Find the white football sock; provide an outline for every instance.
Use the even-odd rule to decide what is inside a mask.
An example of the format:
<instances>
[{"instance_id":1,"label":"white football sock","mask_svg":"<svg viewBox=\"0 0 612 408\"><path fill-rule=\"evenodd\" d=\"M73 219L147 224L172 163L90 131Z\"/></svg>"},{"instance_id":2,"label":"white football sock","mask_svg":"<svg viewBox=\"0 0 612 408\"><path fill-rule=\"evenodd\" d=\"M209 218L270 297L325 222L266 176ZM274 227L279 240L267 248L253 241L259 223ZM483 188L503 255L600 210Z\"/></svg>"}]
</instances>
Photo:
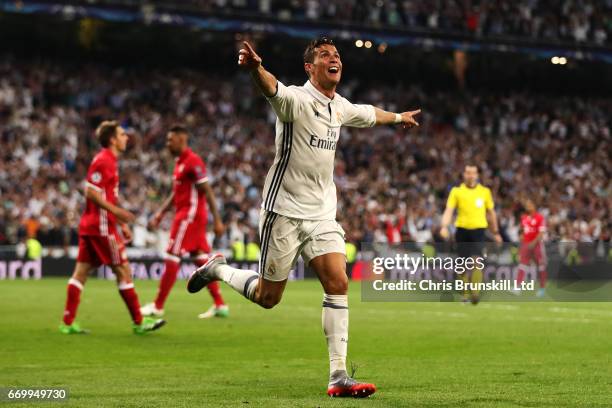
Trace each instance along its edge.
<instances>
[{"instance_id":1,"label":"white football sock","mask_svg":"<svg viewBox=\"0 0 612 408\"><path fill-rule=\"evenodd\" d=\"M338 370L342 370L346 371L346 361L348 341L348 324L349 320L348 299L347 295L331 295L325 294L323 302L322 321L323 328L327 341L330 363L330 375Z\"/></svg>"},{"instance_id":2,"label":"white football sock","mask_svg":"<svg viewBox=\"0 0 612 408\"><path fill-rule=\"evenodd\" d=\"M215 273L226 283L243 296L252 301L253 299L258 282L259 275L257 272L250 270L244 270L231 267L231 266L222 264L216 267Z\"/></svg>"}]
</instances>

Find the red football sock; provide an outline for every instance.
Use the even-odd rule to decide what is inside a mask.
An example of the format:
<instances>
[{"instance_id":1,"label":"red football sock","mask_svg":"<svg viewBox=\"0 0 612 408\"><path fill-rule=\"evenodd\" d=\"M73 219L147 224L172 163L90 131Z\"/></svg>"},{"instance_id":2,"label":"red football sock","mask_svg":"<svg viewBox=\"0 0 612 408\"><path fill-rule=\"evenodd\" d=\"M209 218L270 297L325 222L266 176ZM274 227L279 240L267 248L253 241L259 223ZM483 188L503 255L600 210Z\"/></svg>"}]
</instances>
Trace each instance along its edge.
<instances>
[{"instance_id":1,"label":"red football sock","mask_svg":"<svg viewBox=\"0 0 612 408\"><path fill-rule=\"evenodd\" d=\"M547 272L544 268L539 271L540 282L540 286L541 288L545 288L546 287L547 277Z\"/></svg>"},{"instance_id":2,"label":"red football sock","mask_svg":"<svg viewBox=\"0 0 612 408\"><path fill-rule=\"evenodd\" d=\"M138 297L136 292L134 288L134 282L121 282L118 284L119 292L129 310L131 316L134 323L138 325L141 324L143 319L140 310L140 306Z\"/></svg>"},{"instance_id":3,"label":"red football sock","mask_svg":"<svg viewBox=\"0 0 612 408\"><path fill-rule=\"evenodd\" d=\"M80 296L83 289L83 284L76 279L72 278L68 280L67 291L67 295L66 302L63 319L64 324L69 325L73 323L76 316L77 309L79 305L80 301Z\"/></svg>"},{"instance_id":4,"label":"red football sock","mask_svg":"<svg viewBox=\"0 0 612 408\"><path fill-rule=\"evenodd\" d=\"M221 306L225 304L222 296L219 284L217 281L213 281L207 285L208 290L214 301L215 306L217 307Z\"/></svg>"},{"instance_id":5,"label":"red football sock","mask_svg":"<svg viewBox=\"0 0 612 408\"><path fill-rule=\"evenodd\" d=\"M208 290L213 299L215 306L217 307L221 306L225 304L221 292L220 287L218 282L215 281L208 284L207 287ZM195 262L198 267L203 265L208 261L208 256L205 255L201 255L197 257Z\"/></svg>"},{"instance_id":6,"label":"red football sock","mask_svg":"<svg viewBox=\"0 0 612 408\"><path fill-rule=\"evenodd\" d=\"M158 309L163 309L166 300L170 292L176 281L180 265L179 263L173 260L167 259L165 262L165 266L164 271L160 280L158 292L155 301L155 307Z\"/></svg>"},{"instance_id":7,"label":"red football sock","mask_svg":"<svg viewBox=\"0 0 612 408\"><path fill-rule=\"evenodd\" d=\"M520 284L524 281L525 275L525 270L523 266L521 266L523 265L519 266L518 272L516 280L517 285L522 285Z\"/></svg>"}]
</instances>

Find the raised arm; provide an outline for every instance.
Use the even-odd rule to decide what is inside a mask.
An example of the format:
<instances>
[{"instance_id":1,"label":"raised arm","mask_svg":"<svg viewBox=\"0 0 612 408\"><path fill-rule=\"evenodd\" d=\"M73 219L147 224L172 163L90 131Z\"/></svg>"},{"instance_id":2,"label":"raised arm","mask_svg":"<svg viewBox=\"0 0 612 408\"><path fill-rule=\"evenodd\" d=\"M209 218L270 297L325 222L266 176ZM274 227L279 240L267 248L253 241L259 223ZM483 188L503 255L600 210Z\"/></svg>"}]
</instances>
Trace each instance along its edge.
<instances>
[{"instance_id":1,"label":"raised arm","mask_svg":"<svg viewBox=\"0 0 612 408\"><path fill-rule=\"evenodd\" d=\"M275 76L263 68L262 64L262 60L248 43L244 42L243 47L239 52L238 65L246 69L250 72L253 81L267 99L279 119L284 122L292 121L299 116L303 106L303 101L294 89L287 87L277 80Z\"/></svg>"},{"instance_id":2,"label":"raised arm","mask_svg":"<svg viewBox=\"0 0 612 408\"><path fill-rule=\"evenodd\" d=\"M269 98L275 96L277 92L278 81L275 76L266 70L262 65L262 58L256 53L248 42L244 41L243 46L239 52L238 65L248 70L254 82L264 95Z\"/></svg>"},{"instance_id":3,"label":"raised arm","mask_svg":"<svg viewBox=\"0 0 612 408\"><path fill-rule=\"evenodd\" d=\"M380 125L403 124L404 128L409 128L419 126L419 123L413 118L417 115L422 111L420 109L398 113L389 112L379 108L375 107L376 125Z\"/></svg>"},{"instance_id":4,"label":"raised arm","mask_svg":"<svg viewBox=\"0 0 612 408\"><path fill-rule=\"evenodd\" d=\"M367 104L354 104L343 98L342 97L341 102L343 106L344 113L343 118L343 125L347 126L360 128L381 125L403 124L404 128L409 128L419 126L419 123L413 118L421 112L421 109L400 113L389 112L374 106Z\"/></svg>"}]
</instances>

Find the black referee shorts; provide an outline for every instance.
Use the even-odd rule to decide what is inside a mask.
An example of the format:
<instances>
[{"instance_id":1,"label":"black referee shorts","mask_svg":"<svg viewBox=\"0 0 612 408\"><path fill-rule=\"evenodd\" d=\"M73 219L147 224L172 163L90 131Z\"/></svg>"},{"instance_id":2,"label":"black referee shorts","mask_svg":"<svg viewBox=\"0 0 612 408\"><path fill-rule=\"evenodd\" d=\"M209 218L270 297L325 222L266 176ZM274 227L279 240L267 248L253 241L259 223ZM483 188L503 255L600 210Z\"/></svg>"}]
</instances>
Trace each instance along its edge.
<instances>
[{"instance_id":1,"label":"black referee shorts","mask_svg":"<svg viewBox=\"0 0 612 408\"><path fill-rule=\"evenodd\" d=\"M455 234L455 241L457 245L457 252L460 257L465 257L482 256L484 247L486 228L469 229L461 228L457 228Z\"/></svg>"}]
</instances>

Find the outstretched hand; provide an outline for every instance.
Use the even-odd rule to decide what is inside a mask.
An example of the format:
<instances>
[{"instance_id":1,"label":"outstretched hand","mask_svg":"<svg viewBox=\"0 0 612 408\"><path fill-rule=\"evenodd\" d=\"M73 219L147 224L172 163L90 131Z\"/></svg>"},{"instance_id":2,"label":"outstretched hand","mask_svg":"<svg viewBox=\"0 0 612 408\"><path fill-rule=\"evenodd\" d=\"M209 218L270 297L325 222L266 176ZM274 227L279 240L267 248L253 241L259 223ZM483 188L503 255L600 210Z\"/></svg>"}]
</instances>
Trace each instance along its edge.
<instances>
[{"instance_id":1,"label":"outstretched hand","mask_svg":"<svg viewBox=\"0 0 612 408\"><path fill-rule=\"evenodd\" d=\"M418 109L413 111L409 111L401 113L403 127L406 128L410 128L419 126L419 123L413 118L417 115L420 114L421 110L422 109Z\"/></svg>"},{"instance_id":2,"label":"outstretched hand","mask_svg":"<svg viewBox=\"0 0 612 408\"><path fill-rule=\"evenodd\" d=\"M243 41L243 47L239 50L238 61L238 65L249 70L253 70L258 68L261 65L262 61L261 57L256 53L252 47L247 41Z\"/></svg>"}]
</instances>

